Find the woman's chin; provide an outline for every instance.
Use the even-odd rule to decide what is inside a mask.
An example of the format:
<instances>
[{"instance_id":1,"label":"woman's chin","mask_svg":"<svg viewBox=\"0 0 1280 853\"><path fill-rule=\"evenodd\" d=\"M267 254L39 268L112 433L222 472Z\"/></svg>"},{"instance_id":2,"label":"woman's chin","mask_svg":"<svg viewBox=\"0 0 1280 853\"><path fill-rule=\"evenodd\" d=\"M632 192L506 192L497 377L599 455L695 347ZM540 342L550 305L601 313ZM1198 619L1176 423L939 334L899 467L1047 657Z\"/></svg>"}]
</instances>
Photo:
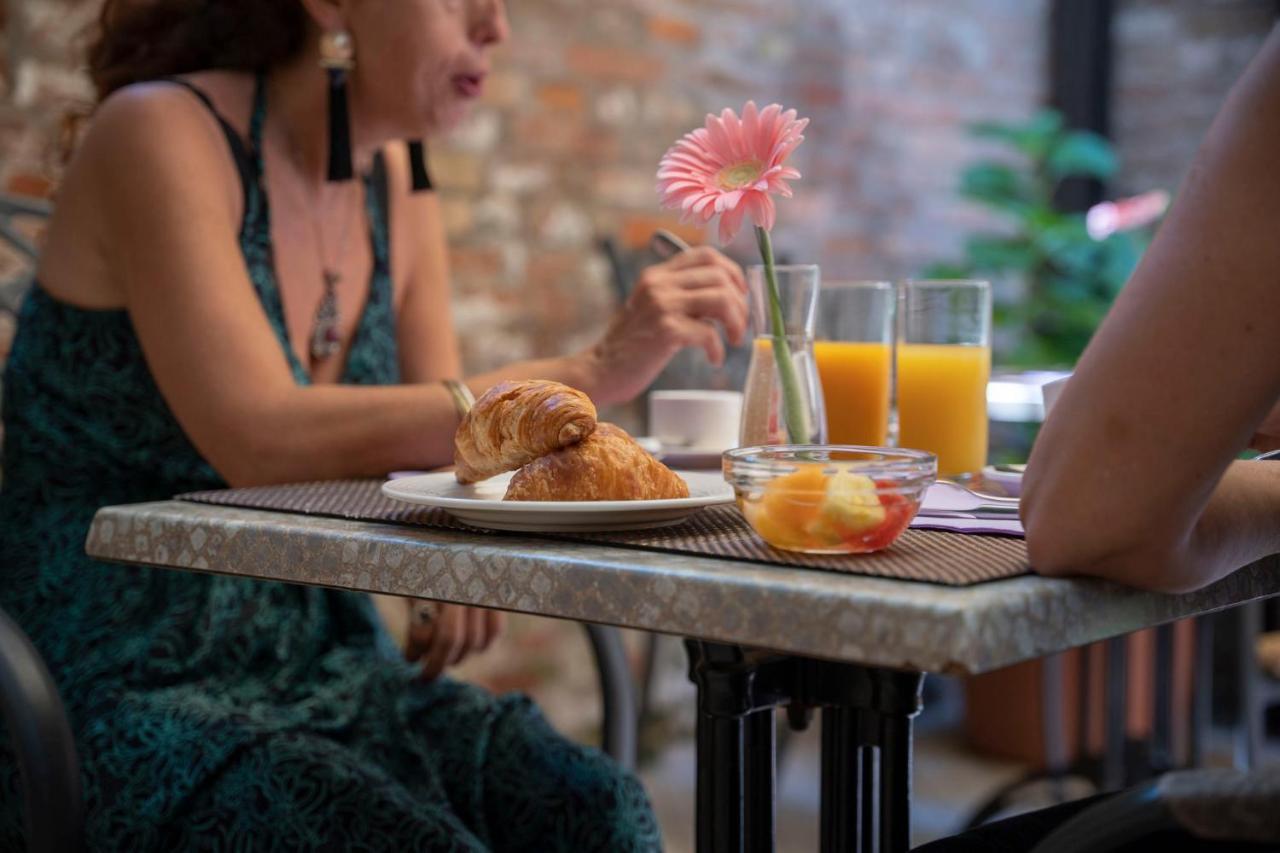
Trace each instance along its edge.
<instances>
[{"instance_id":1,"label":"woman's chin","mask_svg":"<svg viewBox=\"0 0 1280 853\"><path fill-rule=\"evenodd\" d=\"M470 100L465 101L458 99L441 106L436 112L431 123L434 132L448 132L457 128L472 113L472 104Z\"/></svg>"}]
</instances>

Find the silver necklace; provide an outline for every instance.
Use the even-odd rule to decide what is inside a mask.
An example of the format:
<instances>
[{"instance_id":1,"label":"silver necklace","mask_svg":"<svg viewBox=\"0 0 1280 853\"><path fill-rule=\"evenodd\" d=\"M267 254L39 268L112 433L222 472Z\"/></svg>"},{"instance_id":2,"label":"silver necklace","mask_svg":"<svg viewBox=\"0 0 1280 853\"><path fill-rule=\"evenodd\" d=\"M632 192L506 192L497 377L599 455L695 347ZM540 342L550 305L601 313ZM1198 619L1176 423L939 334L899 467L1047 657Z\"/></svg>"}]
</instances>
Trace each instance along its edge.
<instances>
[{"instance_id":1,"label":"silver necklace","mask_svg":"<svg viewBox=\"0 0 1280 853\"><path fill-rule=\"evenodd\" d=\"M328 261L323 233L322 218L318 216L311 217L322 270L323 293L314 318L309 343L309 352L313 363L323 361L337 354L341 348L341 315L337 289L342 280L341 265L347 240L347 235L352 216L349 203L337 245L338 252L336 265Z\"/></svg>"}]
</instances>

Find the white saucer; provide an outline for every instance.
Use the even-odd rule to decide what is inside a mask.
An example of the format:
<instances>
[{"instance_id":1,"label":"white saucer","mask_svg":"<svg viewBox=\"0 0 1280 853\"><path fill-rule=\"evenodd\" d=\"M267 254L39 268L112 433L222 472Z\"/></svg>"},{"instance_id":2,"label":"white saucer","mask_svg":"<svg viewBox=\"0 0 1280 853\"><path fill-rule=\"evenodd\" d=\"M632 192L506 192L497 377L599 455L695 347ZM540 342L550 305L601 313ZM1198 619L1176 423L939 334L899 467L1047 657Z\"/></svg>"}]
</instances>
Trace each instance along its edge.
<instances>
[{"instance_id":1,"label":"white saucer","mask_svg":"<svg viewBox=\"0 0 1280 853\"><path fill-rule=\"evenodd\" d=\"M694 447L675 445L664 445L655 437L646 436L635 439L639 444L661 461L670 466L693 470L721 470L721 455L728 448Z\"/></svg>"},{"instance_id":2,"label":"white saucer","mask_svg":"<svg viewBox=\"0 0 1280 853\"><path fill-rule=\"evenodd\" d=\"M506 501L502 499L512 474L507 473L473 485L460 485L452 473L434 473L389 480L382 485L382 492L388 497L409 503L443 509L460 522L479 528L526 532L598 532L634 530L668 526L678 523L704 507L734 502L734 492L719 473L677 471L689 486L690 498L642 501L541 502Z\"/></svg>"},{"instance_id":3,"label":"white saucer","mask_svg":"<svg viewBox=\"0 0 1280 853\"><path fill-rule=\"evenodd\" d=\"M981 481L985 490L996 494L1001 494L1011 497L1019 497L1021 493L1021 486L1023 475L1021 471L1012 471L1000 470L993 466L986 466L981 472ZM1023 468L1026 466L1009 466L1012 467Z\"/></svg>"}]
</instances>

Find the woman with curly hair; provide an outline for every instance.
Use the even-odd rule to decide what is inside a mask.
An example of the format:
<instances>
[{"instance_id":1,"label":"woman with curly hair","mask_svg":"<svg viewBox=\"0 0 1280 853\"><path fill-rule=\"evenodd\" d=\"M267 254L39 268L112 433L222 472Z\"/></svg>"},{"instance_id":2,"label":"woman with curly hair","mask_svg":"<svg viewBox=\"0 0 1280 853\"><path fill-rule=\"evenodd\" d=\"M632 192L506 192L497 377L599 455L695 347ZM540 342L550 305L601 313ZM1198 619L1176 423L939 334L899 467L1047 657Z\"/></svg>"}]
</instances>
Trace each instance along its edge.
<instances>
[{"instance_id":1,"label":"woman with curly hair","mask_svg":"<svg viewBox=\"0 0 1280 853\"><path fill-rule=\"evenodd\" d=\"M460 376L439 207L430 190L419 140L456 123L483 89L492 49L509 34L502 0L107 0L89 65L101 99L59 194L36 285L24 305L4 384L4 481L0 491L0 600L47 658L70 711L83 764L92 850L236 849L641 851L660 847L658 827L639 783L599 753L561 739L523 697L497 697L437 675L489 642L500 626L496 613L443 605L403 653L392 646L367 596L234 578L105 565L83 555L83 538L97 506L157 499L196 489L358 476L448 464L458 415L447 381ZM693 345L722 358L721 329L740 339L747 316L741 270L715 251L696 250L649 269L598 344L575 355L518 364L464 381L477 392L504 378L554 378L584 390L602 405L634 398L680 348ZM17 782L11 761L0 753L0 849L20 848Z\"/></svg>"}]
</instances>

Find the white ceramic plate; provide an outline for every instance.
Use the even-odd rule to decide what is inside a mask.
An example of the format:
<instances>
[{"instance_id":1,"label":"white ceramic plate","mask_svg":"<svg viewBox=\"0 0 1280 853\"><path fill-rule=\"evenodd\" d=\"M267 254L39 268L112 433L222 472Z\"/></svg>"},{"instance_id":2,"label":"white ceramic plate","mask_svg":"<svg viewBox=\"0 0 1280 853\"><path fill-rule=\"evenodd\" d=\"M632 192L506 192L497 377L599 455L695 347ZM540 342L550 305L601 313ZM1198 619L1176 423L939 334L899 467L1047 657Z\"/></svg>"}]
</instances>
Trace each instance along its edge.
<instances>
[{"instance_id":1,"label":"white ceramic plate","mask_svg":"<svg viewBox=\"0 0 1280 853\"><path fill-rule=\"evenodd\" d=\"M507 473L473 485L459 485L452 473L443 472L389 480L382 485L382 493L393 499L419 505L442 508L460 522L479 528L526 532L598 532L646 529L676 524L704 507L734 502L734 492L719 472L677 472L688 484L691 497L681 499L636 501L554 502L502 501L512 473Z\"/></svg>"}]
</instances>

